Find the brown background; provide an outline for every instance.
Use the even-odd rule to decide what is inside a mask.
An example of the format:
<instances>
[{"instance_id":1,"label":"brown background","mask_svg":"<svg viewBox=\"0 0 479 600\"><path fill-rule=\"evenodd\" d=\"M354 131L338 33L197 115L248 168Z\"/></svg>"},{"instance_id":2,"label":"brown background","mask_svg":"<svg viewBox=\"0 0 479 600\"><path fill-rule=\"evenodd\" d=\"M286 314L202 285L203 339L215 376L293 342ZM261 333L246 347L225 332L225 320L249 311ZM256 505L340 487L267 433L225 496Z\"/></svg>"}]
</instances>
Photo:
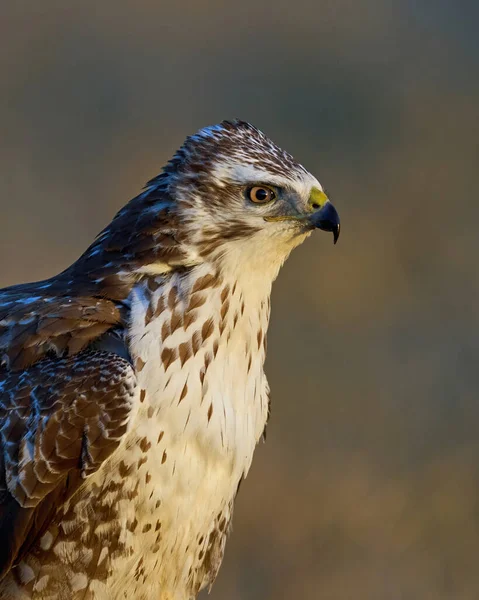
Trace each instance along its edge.
<instances>
[{"instance_id":1,"label":"brown background","mask_svg":"<svg viewBox=\"0 0 479 600\"><path fill-rule=\"evenodd\" d=\"M267 368L273 393L273 410L267 444L259 447L254 465L237 503L235 527L211 600L479 599L478 344L478 240L479 58L477 1L378 0L252 1L231 2L123 0L69 2L18 0L0 6L0 203L0 285L50 276L72 262L118 209L155 173L190 132L225 118L239 117L252 121L318 175L342 215L342 237L335 248L329 236L317 235L292 255L275 286Z\"/></svg>"}]
</instances>

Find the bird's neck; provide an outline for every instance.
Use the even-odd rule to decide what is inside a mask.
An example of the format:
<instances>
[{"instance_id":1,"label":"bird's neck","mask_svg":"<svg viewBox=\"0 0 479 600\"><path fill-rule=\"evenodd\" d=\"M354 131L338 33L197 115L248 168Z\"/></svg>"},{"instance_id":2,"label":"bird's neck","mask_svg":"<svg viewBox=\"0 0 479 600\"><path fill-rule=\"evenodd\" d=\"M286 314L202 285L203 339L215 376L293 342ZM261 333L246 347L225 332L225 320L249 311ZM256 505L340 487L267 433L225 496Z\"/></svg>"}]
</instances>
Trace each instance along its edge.
<instances>
[{"instance_id":1,"label":"bird's neck","mask_svg":"<svg viewBox=\"0 0 479 600\"><path fill-rule=\"evenodd\" d=\"M265 337L269 321L271 281L268 286L263 282L242 277L236 278L225 272L218 272L212 265L204 264L182 273L172 273L167 277L149 277L136 284L129 297L130 311L129 343L133 358L138 358L140 367L147 362L156 363L161 353L162 369L168 372L172 361L182 366L191 358L206 356L206 361L215 359L220 347L224 353L226 347L230 357L252 355L258 369L262 369L265 356Z\"/></svg>"},{"instance_id":2,"label":"bird's neck","mask_svg":"<svg viewBox=\"0 0 479 600\"><path fill-rule=\"evenodd\" d=\"M210 263L205 263L184 271L173 272L167 275L153 275L145 277L133 285L128 301L131 308L131 322L137 322L140 314L144 314L144 324L147 328L152 321L163 322L169 319L173 322L169 328L180 329L185 333L177 334L175 338L191 337L195 330L211 318L214 322L216 335L223 336L225 329L229 328L229 339L241 331L243 337L257 333L257 327L263 328L265 334L269 322L272 279L252 268L224 270ZM138 327L139 333L142 328Z\"/></svg>"}]
</instances>

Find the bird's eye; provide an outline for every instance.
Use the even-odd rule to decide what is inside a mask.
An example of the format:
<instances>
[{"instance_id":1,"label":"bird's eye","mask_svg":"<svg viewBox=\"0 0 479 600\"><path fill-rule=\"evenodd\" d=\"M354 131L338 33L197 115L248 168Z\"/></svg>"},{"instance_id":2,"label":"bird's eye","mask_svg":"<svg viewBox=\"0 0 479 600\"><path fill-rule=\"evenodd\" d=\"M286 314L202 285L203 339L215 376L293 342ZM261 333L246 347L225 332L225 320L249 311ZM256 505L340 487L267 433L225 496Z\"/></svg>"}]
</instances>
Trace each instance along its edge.
<instances>
[{"instance_id":1,"label":"bird's eye","mask_svg":"<svg viewBox=\"0 0 479 600\"><path fill-rule=\"evenodd\" d=\"M254 186L248 190L248 196L251 201L257 204L264 204L269 202L275 199L276 195L274 190L268 187L264 186Z\"/></svg>"}]
</instances>

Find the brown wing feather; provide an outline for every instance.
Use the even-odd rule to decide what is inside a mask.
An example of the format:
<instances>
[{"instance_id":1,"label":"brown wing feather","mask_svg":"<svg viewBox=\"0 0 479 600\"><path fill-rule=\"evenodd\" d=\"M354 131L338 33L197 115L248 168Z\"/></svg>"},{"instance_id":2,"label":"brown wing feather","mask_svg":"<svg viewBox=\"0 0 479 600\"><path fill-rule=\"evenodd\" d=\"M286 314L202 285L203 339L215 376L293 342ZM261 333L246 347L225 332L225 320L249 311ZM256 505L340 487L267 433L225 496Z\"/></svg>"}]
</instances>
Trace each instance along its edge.
<instances>
[{"instance_id":1,"label":"brown wing feather","mask_svg":"<svg viewBox=\"0 0 479 600\"><path fill-rule=\"evenodd\" d=\"M126 430L134 396L136 380L134 371L129 361L111 352L100 350L88 350L71 357L47 358L22 371L8 371L5 367L0 370L0 540L0 579L23 555L48 525L59 506L77 490L87 476L96 471L118 446Z\"/></svg>"},{"instance_id":2,"label":"brown wing feather","mask_svg":"<svg viewBox=\"0 0 479 600\"><path fill-rule=\"evenodd\" d=\"M122 339L114 334L123 328L122 315L118 304L103 297L71 294L53 279L46 282L16 286L0 290L0 579L25 553L48 526L58 509L82 484L86 476L96 471L117 447L126 430L136 383L135 375Z\"/></svg>"},{"instance_id":3,"label":"brown wing feather","mask_svg":"<svg viewBox=\"0 0 479 600\"><path fill-rule=\"evenodd\" d=\"M33 283L29 288L22 286L18 292L15 287L0 292L0 364L6 364L10 370L24 369L52 352L59 356L66 354L72 355L79 352L91 342L113 327L120 324L122 320L121 311L117 304L108 299L85 296L41 296Z\"/></svg>"}]
</instances>

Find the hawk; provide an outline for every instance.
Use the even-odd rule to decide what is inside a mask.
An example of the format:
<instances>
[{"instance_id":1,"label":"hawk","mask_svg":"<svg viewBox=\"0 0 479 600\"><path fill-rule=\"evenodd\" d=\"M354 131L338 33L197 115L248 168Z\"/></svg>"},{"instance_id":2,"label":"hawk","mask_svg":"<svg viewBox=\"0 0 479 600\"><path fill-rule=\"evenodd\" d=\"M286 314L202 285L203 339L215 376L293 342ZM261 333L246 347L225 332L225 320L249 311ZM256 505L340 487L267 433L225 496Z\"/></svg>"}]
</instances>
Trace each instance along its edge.
<instances>
[{"instance_id":1,"label":"hawk","mask_svg":"<svg viewBox=\"0 0 479 600\"><path fill-rule=\"evenodd\" d=\"M19 600L188 600L213 583L221 562L237 489L250 468L254 450L265 429L269 411L268 383L263 371L272 282L289 253L316 228L339 234L339 217L316 178L250 123L225 121L190 136L159 175L117 215L79 259L58 276L40 282L11 286L0 291L0 598Z\"/></svg>"}]
</instances>

